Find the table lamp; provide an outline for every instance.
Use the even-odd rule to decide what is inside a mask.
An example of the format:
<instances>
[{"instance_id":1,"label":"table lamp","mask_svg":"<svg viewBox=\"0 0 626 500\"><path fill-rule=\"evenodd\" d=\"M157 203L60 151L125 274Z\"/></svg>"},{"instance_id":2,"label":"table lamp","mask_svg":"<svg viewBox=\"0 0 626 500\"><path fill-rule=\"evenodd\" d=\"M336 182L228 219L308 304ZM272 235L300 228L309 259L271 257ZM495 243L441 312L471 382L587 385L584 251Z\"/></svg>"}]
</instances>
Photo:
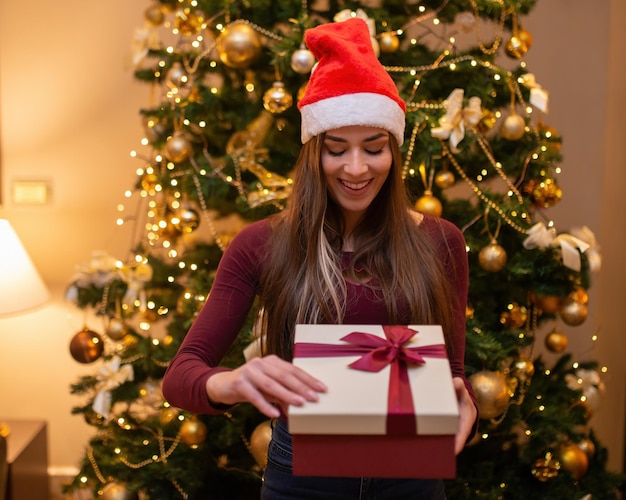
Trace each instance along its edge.
<instances>
[{"instance_id":1,"label":"table lamp","mask_svg":"<svg viewBox=\"0 0 626 500\"><path fill-rule=\"evenodd\" d=\"M8 220L0 219L0 318L26 311L42 304L48 300L49 292L33 263ZM8 427L0 422L0 434L7 435L9 431Z\"/></svg>"}]
</instances>

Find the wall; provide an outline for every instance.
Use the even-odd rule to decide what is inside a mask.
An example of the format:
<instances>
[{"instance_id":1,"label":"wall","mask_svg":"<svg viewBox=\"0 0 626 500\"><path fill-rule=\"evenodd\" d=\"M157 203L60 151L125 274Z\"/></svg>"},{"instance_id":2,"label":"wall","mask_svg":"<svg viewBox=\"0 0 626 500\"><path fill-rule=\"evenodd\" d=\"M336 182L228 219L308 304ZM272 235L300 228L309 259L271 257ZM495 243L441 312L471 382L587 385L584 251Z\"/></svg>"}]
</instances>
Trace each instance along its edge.
<instances>
[{"instance_id":1,"label":"wall","mask_svg":"<svg viewBox=\"0 0 626 500\"><path fill-rule=\"evenodd\" d=\"M0 2L0 112L3 200L0 216L10 220L54 294L50 303L31 314L0 320L0 417L48 419L51 465L56 468L75 467L93 430L69 411L82 400L69 394L69 385L83 374L91 374L94 368L77 364L68 353L69 339L87 322L99 327L63 300L64 290L78 264L89 262L92 250L105 249L111 254L123 256L130 240L115 226L116 208L125 189L131 187L138 163L127 154L136 147L143 129L137 111L149 103L150 88L133 80L129 64L130 44L134 29L142 24L147 1L112 0L96 2L32 0L28 2ZM621 359L622 336L619 313L626 271L618 255L625 242L624 218L616 217L624 182L624 142L619 135L624 128L626 105L620 89L626 88L624 72L617 55L624 52L626 42L618 24L626 19L623 0L601 0L593 3L593 13L585 0L540 1L532 15L522 23L534 36L534 44L526 59L540 84L550 92L551 110L545 121L563 134L565 159L561 181L565 197L550 213L560 231L585 224L595 232L603 248L604 266L593 287L591 316L584 325L568 332L573 353L579 359L593 358L608 366L605 396L592 422L610 453L610 468L621 469L623 465L625 368ZM9 191L14 180L47 180L53 188L49 204L35 207L15 206ZM599 340L592 344L591 335L599 332Z\"/></svg>"}]
</instances>

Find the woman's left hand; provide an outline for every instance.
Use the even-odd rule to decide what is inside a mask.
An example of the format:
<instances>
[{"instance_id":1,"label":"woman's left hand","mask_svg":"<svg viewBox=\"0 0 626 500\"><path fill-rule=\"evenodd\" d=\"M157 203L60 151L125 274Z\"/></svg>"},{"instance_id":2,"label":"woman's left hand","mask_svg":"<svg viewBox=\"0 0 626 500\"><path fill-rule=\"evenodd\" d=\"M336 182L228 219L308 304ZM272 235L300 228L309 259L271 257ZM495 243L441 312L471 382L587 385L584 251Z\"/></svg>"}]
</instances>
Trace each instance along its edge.
<instances>
[{"instance_id":1,"label":"woman's left hand","mask_svg":"<svg viewBox=\"0 0 626 500\"><path fill-rule=\"evenodd\" d=\"M460 418L459 419L459 426L455 438L455 453L458 455L463 449L469 436L472 432L477 416L477 410L471 397L470 396L463 379L459 377L454 377L453 382L458 402Z\"/></svg>"}]
</instances>

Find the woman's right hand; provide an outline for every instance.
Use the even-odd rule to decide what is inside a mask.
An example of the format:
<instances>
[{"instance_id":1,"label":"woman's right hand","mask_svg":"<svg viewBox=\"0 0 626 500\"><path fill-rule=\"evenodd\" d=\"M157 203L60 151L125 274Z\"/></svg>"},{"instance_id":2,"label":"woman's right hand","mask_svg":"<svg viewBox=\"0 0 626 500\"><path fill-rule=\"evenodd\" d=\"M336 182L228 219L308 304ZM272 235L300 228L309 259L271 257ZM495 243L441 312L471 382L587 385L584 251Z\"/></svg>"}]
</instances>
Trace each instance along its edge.
<instances>
[{"instance_id":1,"label":"woman's right hand","mask_svg":"<svg viewBox=\"0 0 626 500\"><path fill-rule=\"evenodd\" d=\"M277 418L280 414L278 407L286 414L288 405L301 406L306 401L318 401L320 392L326 392L327 388L324 384L293 364L274 355L269 355L261 358L254 358L232 371L225 371L214 374L207 380L206 389L209 400L214 404L223 404L230 405L242 402L248 402L255 406L258 410L270 418Z\"/></svg>"}]
</instances>

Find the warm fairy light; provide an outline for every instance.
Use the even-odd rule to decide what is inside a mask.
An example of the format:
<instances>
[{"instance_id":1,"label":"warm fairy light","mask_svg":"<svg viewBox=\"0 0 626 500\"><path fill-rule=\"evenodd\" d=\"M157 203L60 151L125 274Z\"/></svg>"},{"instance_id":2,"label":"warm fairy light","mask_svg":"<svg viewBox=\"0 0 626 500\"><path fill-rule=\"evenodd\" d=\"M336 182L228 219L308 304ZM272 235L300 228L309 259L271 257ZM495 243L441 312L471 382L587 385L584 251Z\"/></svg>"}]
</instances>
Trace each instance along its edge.
<instances>
[{"instance_id":1,"label":"warm fairy light","mask_svg":"<svg viewBox=\"0 0 626 500\"><path fill-rule=\"evenodd\" d=\"M173 283L175 282L175 278L173 276L169 276L168 275L167 280L169 283Z\"/></svg>"},{"instance_id":2,"label":"warm fairy light","mask_svg":"<svg viewBox=\"0 0 626 500\"><path fill-rule=\"evenodd\" d=\"M544 372L545 375L548 376L550 375L551 371L548 369L547 368Z\"/></svg>"},{"instance_id":3,"label":"warm fairy light","mask_svg":"<svg viewBox=\"0 0 626 500\"><path fill-rule=\"evenodd\" d=\"M151 324L147 321L141 321L139 324L140 329L144 331L146 331L150 330L151 326Z\"/></svg>"},{"instance_id":4,"label":"warm fairy light","mask_svg":"<svg viewBox=\"0 0 626 500\"><path fill-rule=\"evenodd\" d=\"M122 212L126 209L125 208L123 204L118 204L117 206L117 210L118 212Z\"/></svg>"},{"instance_id":5,"label":"warm fairy light","mask_svg":"<svg viewBox=\"0 0 626 500\"><path fill-rule=\"evenodd\" d=\"M190 269L193 271L196 271L198 268L197 264L193 263L190 265Z\"/></svg>"},{"instance_id":6,"label":"warm fairy light","mask_svg":"<svg viewBox=\"0 0 626 500\"><path fill-rule=\"evenodd\" d=\"M526 436L530 436L532 435L532 431L530 429L526 429L524 432L524 433Z\"/></svg>"},{"instance_id":7,"label":"warm fairy light","mask_svg":"<svg viewBox=\"0 0 626 500\"><path fill-rule=\"evenodd\" d=\"M432 21L435 26L439 25L441 21L438 18L434 18L433 21Z\"/></svg>"},{"instance_id":8,"label":"warm fairy light","mask_svg":"<svg viewBox=\"0 0 626 500\"><path fill-rule=\"evenodd\" d=\"M451 71L455 71L457 68L457 67L455 63L451 63L449 66L449 68Z\"/></svg>"},{"instance_id":9,"label":"warm fairy light","mask_svg":"<svg viewBox=\"0 0 626 500\"><path fill-rule=\"evenodd\" d=\"M121 226L124 224L124 219L120 218L119 218L117 219L116 220L116 225Z\"/></svg>"},{"instance_id":10,"label":"warm fairy light","mask_svg":"<svg viewBox=\"0 0 626 500\"><path fill-rule=\"evenodd\" d=\"M137 152L134 150L133 149L130 153L130 155L133 159L134 158L137 156Z\"/></svg>"},{"instance_id":11,"label":"warm fairy light","mask_svg":"<svg viewBox=\"0 0 626 500\"><path fill-rule=\"evenodd\" d=\"M596 342L598 340L598 336L597 334L593 334L591 337L592 342Z\"/></svg>"},{"instance_id":12,"label":"warm fairy light","mask_svg":"<svg viewBox=\"0 0 626 500\"><path fill-rule=\"evenodd\" d=\"M527 106L526 108L526 112L529 114L532 114L533 112L533 108L531 106Z\"/></svg>"},{"instance_id":13,"label":"warm fairy light","mask_svg":"<svg viewBox=\"0 0 626 500\"><path fill-rule=\"evenodd\" d=\"M543 405L539 405L538 409L539 411L543 411L545 410L545 406Z\"/></svg>"},{"instance_id":14,"label":"warm fairy light","mask_svg":"<svg viewBox=\"0 0 626 500\"><path fill-rule=\"evenodd\" d=\"M166 52L170 54L174 53L174 48L172 46L168 46L166 49Z\"/></svg>"},{"instance_id":15,"label":"warm fairy light","mask_svg":"<svg viewBox=\"0 0 626 500\"><path fill-rule=\"evenodd\" d=\"M497 81L501 80L501 76L500 75L496 73L497 74L494 74L493 78L495 78L493 79Z\"/></svg>"},{"instance_id":16,"label":"warm fairy light","mask_svg":"<svg viewBox=\"0 0 626 500\"><path fill-rule=\"evenodd\" d=\"M88 478L85 476L81 476L79 480L80 482L84 484L88 482Z\"/></svg>"},{"instance_id":17,"label":"warm fairy light","mask_svg":"<svg viewBox=\"0 0 626 500\"><path fill-rule=\"evenodd\" d=\"M416 38L412 38L410 41L410 44L413 45L417 45L418 42Z\"/></svg>"},{"instance_id":18,"label":"warm fairy light","mask_svg":"<svg viewBox=\"0 0 626 500\"><path fill-rule=\"evenodd\" d=\"M168 252L168 256L171 258L176 258L178 256L178 252L173 248L171 248Z\"/></svg>"},{"instance_id":19,"label":"warm fairy light","mask_svg":"<svg viewBox=\"0 0 626 500\"><path fill-rule=\"evenodd\" d=\"M478 63L477 62L476 60L472 60L471 59L470 64L472 67L476 67Z\"/></svg>"},{"instance_id":20,"label":"warm fairy light","mask_svg":"<svg viewBox=\"0 0 626 500\"><path fill-rule=\"evenodd\" d=\"M578 362L574 362L573 364L572 362L572 366L575 370L576 369L579 367L579 363Z\"/></svg>"},{"instance_id":21,"label":"warm fairy light","mask_svg":"<svg viewBox=\"0 0 626 500\"><path fill-rule=\"evenodd\" d=\"M250 93L254 92L255 88L255 86L254 84L250 82L251 83L247 83L245 87L246 91Z\"/></svg>"},{"instance_id":22,"label":"warm fairy light","mask_svg":"<svg viewBox=\"0 0 626 500\"><path fill-rule=\"evenodd\" d=\"M152 339L152 343L154 346L158 346L160 343L160 341L158 339L154 338Z\"/></svg>"},{"instance_id":23,"label":"warm fairy light","mask_svg":"<svg viewBox=\"0 0 626 500\"><path fill-rule=\"evenodd\" d=\"M114 450L114 453L119 454L121 453L121 449L118 447L117 446ZM122 421L123 421L123 419L119 419Z\"/></svg>"},{"instance_id":24,"label":"warm fairy light","mask_svg":"<svg viewBox=\"0 0 626 500\"><path fill-rule=\"evenodd\" d=\"M203 120L201 120L198 124L199 127L201 128L205 128L206 126L206 122Z\"/></svg>"},{"instance_id":25,"label":"warm fairy light","mask_svg":"<svg viewBox=\"0 0 626 500\"><path fill-rule=\"evenodd\" d=\"M132 197L132 193L133 194L131 190L126 190L124 194L124 197L128 198Z\"/></svg>"},{"instance_id":26,"label":"warm fairy light","mask_svg":"<svg viewBox=\"0 0 626 500\"><path fill-rule=\"evenodd\" d=\"M220 23L219 22L216 26L216 28L218 31L222 31L224 28L224 26Z\"/></svg>"},{"instance_id":27,"label":"warm fairy light","mask_svg":"<svg viewBox=\"0 0 626 500\"><path fill-rule=\"evenodd\" d=\"M600 369L601 372L603 373L607 373L608 371L608 367L606 366L602 366Z\"/></svg>"},{"instance_id":28,"label":"warm fairy light","mask_svg":"<svg viewBox=\"0 0 626 500\"><path fill-rule=\"evenodd\" d=\"M487 440L489 438L489 434L487 433L483 433L481 436L481 437L483 440Z\"/></svg>"},{"instance_id":29,"label":"warm fairy light","mask_svg":"<svg viewBox=\"0 0 626 500\"><path fill-rule=\"evenodd\" d=\"M142 138L140 142L141 142L141 144L145 146L149 144L150 143L148 139L146 138Z\"/></svg>"},{"instance_id":30,"label":"warm fairy light","mask_svg":"<svg viewBox=\"0 0 626 500\"><path fill-rule=\"evenodd\" d=\"M157 63L160 68L164 68L166 66L166 62L163 60L161 60Z\"/></svg>"}]
</instances>

